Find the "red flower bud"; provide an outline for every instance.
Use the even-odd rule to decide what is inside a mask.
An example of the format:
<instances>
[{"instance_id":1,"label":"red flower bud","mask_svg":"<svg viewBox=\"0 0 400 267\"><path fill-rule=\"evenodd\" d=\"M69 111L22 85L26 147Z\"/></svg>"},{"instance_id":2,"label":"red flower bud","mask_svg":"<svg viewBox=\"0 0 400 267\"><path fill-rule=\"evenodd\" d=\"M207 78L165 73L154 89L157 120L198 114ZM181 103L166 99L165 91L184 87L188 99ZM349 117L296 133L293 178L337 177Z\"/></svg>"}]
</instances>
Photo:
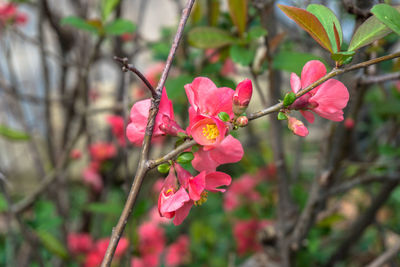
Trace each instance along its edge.
<instances>
[{"instance_id":1,"label":"red flower bud","mask_svg":"<svg viewBox=\"0 0 400 267\"><path fill-rule=\"evenodd\" d=\"M245 80L239 83L237 87L233 96L233 112L237 115L239 115L243 113L246 109L250 101L252 94L252 84L251 80L247 79L245 79Z\"/></svg>"},{"instance_id":2,"label":"red flower bud","mask_svg":"<svg viewBox=\"0 0 400 267\"><path fill-rule=\"evenodd\" d=\"M345 128L350 129L352 129L354 127L355 123L353 119L351 118L346 118L344 122L344 124Z\"/></svg>"},{"instance_id":3,"label":"red flower bud","mask_svg":"<svg viewBox=\"0 0 400 267\"><path fill-rule=\"evenodd\" d=\"M248 118L245 116L240 116L236 119L236 123L239 127L243 127L247 126L248 122Z\"/></svg>"},{"instance_id":4,"label":"red flower bud","mask_svg":"<svg viewBox=\"0 0 400 267\"><path fill-rule=\"evenodd\" d=\"M163 132L168 135L175 136L177 136L179 132L184 132L181 128L175 121L171 120L168 116L164 115L163 114L162 122L159 127L159 129Z\"/></svg>"},{"instance_id":5,"label":"red flower bud","mask_svg":"<svg viewBox=\"0 0 400 267\"><path fill-rule=\"evenodd\" d=\"M288 128L295 134L304 137L308 135L308 130L301 121L293 117L288 117Z\"/></svg>"}]
</instances>

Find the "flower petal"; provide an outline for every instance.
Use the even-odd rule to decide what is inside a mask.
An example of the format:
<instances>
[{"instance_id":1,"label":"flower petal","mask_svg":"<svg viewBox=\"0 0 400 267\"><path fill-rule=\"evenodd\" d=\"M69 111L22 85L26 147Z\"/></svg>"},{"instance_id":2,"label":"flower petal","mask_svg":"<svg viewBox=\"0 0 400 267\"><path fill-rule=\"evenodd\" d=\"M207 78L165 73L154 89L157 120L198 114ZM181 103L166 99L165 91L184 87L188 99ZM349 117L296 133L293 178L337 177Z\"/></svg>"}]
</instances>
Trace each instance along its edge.
<instances>
[{"instance_id":1,"label":"flower petal","mask_svg":"<svg viewBox=\"0 0 400 267\"><path fill-rule=\"evenodd\" d=\"M326 74L326 68L324 64L320 61L316 60L312 60L308 62L307 62L303 68L301 75L301 88L304 88L311 84L322 77ZM315 90L319 88L314 89Z\"/></svg>"},{"instance_id":2,"label":"flower petal","mask_svg":"<svg viewBox=\"0 0 400 267\"><path fill-rule=\"evenodd\" d=\"M206 190L212 191L216 191L225 192L225 189L220 189L216 187L225 186L231 185L230 184L232 179L231 178L228 174L221 172L213 172L206 175Z\"/></svg>"},{"instance_id":3,"label":"flower petal","mask_svg":"<svg viewBox=\"0 0 400 267\"><path fill-rule=\"evenodd\" d=\"M173 219L173 224L176 225L178 225L182 223L183 221L188 215L192 206L193 206L193 201L189 201L185 203L180 209L176 211L174 221Z\"/></svg>"},{"instance_id":4,"label":"flower petal","mask_svg":"<svg viewBox=\"0 0 400 267\"><path fill-rule=\"evenodd\" d=\"M315 119L314 114L312 112L304 110L300 110L300 112L309 123L313 123Z\"/></svg>"},{"instance_id":5,"label":"flower petal","mask_svg":"<svg viewBox=\"0 0 400 267\"><path fill-rule=\"evenodd\" d=\"M295 73L291 73L290 80L291 88L294 93L297 93L301 88L301 81L299 77Z\"/></svg>"}]
</instances>

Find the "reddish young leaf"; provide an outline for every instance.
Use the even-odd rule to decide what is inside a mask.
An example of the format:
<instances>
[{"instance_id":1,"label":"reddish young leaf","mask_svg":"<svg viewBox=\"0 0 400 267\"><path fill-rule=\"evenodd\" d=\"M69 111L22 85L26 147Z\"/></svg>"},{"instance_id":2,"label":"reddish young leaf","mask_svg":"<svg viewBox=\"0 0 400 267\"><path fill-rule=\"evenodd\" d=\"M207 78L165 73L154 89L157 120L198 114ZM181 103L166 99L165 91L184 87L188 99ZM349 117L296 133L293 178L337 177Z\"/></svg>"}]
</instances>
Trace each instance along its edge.
<instances>
[{"instance_id":1,"label":"reddish young leaf","mask_svg":"<svg viewBox=\"0 0 400 267\"><path fill-rule=\"evenodd\" d=\"M336 43L337 51L341 51L340 50L341 43L339 34L335 24L333 24L333 27L335 39Z\"/></svg>"},{"instance_id":2,"label":"reddish young leaf","mask_svg":"<svg viewBox=\"0 0 400 267\"><path fill-rule=\"evenodd\" d=\"M310 34L312 38L318 42L322 47L326 49L332 53L333 52L331 44L328 35L320 21L311 13L305 10L299 8L283 5L277 5L286 15L292 19L301 27Z\"/></svg>"}]
</instances>

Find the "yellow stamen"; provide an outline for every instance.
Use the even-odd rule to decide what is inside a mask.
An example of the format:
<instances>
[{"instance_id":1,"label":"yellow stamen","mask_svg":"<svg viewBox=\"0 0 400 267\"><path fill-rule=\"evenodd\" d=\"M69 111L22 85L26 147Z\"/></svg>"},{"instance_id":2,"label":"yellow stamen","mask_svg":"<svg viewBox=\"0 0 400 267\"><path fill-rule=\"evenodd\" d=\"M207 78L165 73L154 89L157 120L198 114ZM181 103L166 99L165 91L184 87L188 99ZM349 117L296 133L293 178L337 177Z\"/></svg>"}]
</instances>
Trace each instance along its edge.
<instances>
[{"instance_id":1,"label":"yellow stamen","mask_svg":"<svg viewBox=\"0 0 400 267\"><path fill-rule=\"evenodd\" d=\"M201 198L197 201L194 202L195 207L196 206L200 206L207 201L208 192L207 191L203 191L201 194Z\"/></svg>"},{"instance_id":2,"label":"yellow stamen","mask_svg":"<svg viewBox=\"0 0 400 267\"><path fill-rule=\"evenodd\" d=\"M209 140L215 140L219 135L219 131L216 125L214 124L207 124L206 127L203 127L202 130L203 135Z\"/></svg>"}]
</instances>

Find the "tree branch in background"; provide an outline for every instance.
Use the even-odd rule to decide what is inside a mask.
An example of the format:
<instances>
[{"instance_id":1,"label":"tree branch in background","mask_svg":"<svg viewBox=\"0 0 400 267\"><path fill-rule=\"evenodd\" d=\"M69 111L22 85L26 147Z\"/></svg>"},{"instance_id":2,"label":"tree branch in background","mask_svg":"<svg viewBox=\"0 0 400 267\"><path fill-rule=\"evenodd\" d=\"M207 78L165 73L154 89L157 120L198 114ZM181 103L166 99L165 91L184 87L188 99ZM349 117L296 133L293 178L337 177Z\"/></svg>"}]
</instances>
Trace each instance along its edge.
<instances>
[{"instance_id":1,"label":"tree branch in background","mask_svg":"<svg viewBox=\"0 0 400 267\"><path fill-rule=\"evenodd\" d=\"M156 94L152 101L147 124L138 168L130 191L123 210L116 226L112 232L109 244L101 265L103 267L110 266L111 264L114 253L120 238L121 237L138 195L144 177L149 169L148 162L148 158L150 146L156 115L157 115L161 98L162 90L164 86L176 52L179 44L182 37L184 28L194 3L194 0L188 0L185 8L182 12L181 20L167 59L167 61L156 89Z\"/></svg>"}]
</instances>

